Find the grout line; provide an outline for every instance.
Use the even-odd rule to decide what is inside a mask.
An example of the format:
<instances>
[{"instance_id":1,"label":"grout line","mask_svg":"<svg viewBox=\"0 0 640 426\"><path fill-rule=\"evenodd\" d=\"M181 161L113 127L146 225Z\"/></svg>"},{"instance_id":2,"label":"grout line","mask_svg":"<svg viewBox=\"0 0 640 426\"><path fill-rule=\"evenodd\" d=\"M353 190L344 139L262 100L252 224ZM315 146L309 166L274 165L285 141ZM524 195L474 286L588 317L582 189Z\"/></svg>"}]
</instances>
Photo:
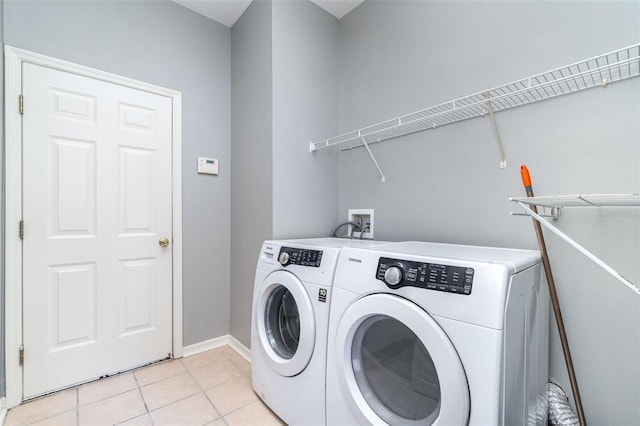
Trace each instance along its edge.
<instances>
[{"instance_id":1,"label":"grout line","mask_svg":"<svg viewBox=\"0 0 640 426\"><path fill-rule=\"evenodd\" d=\"M78 408L84 407L104 401L111 398L121 395L125 393L130 392L136 389L135 387L129 389L119 390L115 393L108 396L103 397L100 399L83 404L80 404L79 398L79 394L80 388L88 384L84 384L77 387L76 389L78 393L77 398L77 402ZM116 375L101 379L98 380L109 380ZM94 381L89 384L100 384L99 381ZM119 373L118 375L122 374L123 375L127 373ZM133 377L135 381L135 376L133 376ZM101 384L104 385L104 382ZM137 386L137 381L136 384Z\"/></svg>"},{"instance_id":2,"label":"grout line","mask_svg":"<svg viewBox=\"0 0 640 426\"><path fill-rule=\"evenodd\" d=\"M139 384L138 378L135 374L135 372L133 372L134 380L136 384L139 393L144 405L145 409L145 413L137 417L141 417L146 415L148 419L151 424L151 426L154 426L154 422L150 411L146 401L142 392L142 387L144 387Z\"/></svg>"},{"instance_id":3,"label":"grout line","mask_svg":"<svg viewBox=\"0 0 640 426\"><path fill-rule=\"evenodd\" d=\"M218 415L218 419L222 419L223 417L219 410L217 408L209 398L205 391L195 378L192 373L187 366L183 364L188 373L192 379L196 384L196 385L202 394L214 409Z\"/></svg>"},{"instance_id":4,"label":"grout line","mask_svg":"<svg viewBox=\"0 0 640 426\"><path fill-rule=\"evenodd\" d=\"M223 357L219 360L225 360L229 361L239 370L241 374L226 381L218 384L206 390L200 384L190 369L183 361L184 358L176 358L144 366L112 375L107 378L97 380L75 386L71 388L75 393L75 407L42 419L35 420L33 423L47 420L59 415L73 411L75 414L75 426L82 426L80 418L80 408L90 406L137 389L138 393L144 404L145 412L129 419L125 419L121 423L129 421L146 415L153 426L154 422L151 413L143 394L142 389L147 386L158 383L165 380L173 378L185 373L191 378L199 391L195 393L159 407L156 407L153 411L160 409L198 395L203 395L214 409L219 417L211 422L206 424L211 424L221 420L224 425L229 425L225 417L254 404L259 403L266 406L262 400L256 395L256 400L247 403L237 408L223 416L221 413L205 392L215 389L219 387L228 385L239 380L251 379L251 372L245 373L246 366L244 358L232 346L226 345L212 350L222 349ZM79 396L80 388L89 384L98 383L120 376L124 376L128 373L132 374L135 385L135 387L125 390L117 389L116 393L105 397L104 398L81 405ZM184 370L180 372L146 384L142 386L135 373L142 370L173 361L179 361ZM32 400L42 399L65 391L63 390Z\"/></svg>"},{"instance_id":5,"label":"grout line","mask_svg":"<svg viewBox=\"0 0 640 426\"><path fill-rule=\"evenodd\" d=\"M79 387L76 387L76 426L80 426L80 416L79 412L80 410L79 391Z\"/></svg>"},{"instance_id":6,"label":"grout line","mask_svg":"<svg viewBox=\"0 0 640 426\"><path fill-rule=\"evenodd\" d=\"M142 388L139 383L137 378L134 373L134 380L136 384L137 388L138 391L143 402L146 412L147 413L149 414L150 412L146 401L142 392Z\"/></svg>"},{"instance_id":7,"label":"grout line","mask_svg":"<svg viewBox=\"0 0 640 426\"><path fill-rule=\"evenodd\" d=\"M150 410L146 403L146 399L145 401L143 395L143 400L145 403L145 408L146 406L148 412L150 413L178 402L185 400L198 394L198 393L202 393L202 391L197 382L196 383L192 376L191 379L193 380L197 387L199 391L197 391L191 394L187 395L175 400L160 406L156 407L152 410ZM162 381L171 379L179 376L180 375L176 375L162 380L154 383L159 383ZM183 374L189 374L188 372L186 373L180 373Z\"/></svg>"},{"instance_id":8,"label":"grout line","mask_svg":"<svg viewBox=\"0 0 640 426\"><path fill-rule=\"evenodd\" d=\"M123 421L116 424L114 425L117 426L118 426L131 421L135 419L142 418L140 417L148 416L151 425L153 425L153 421L151 417L149 412L145 412L134 417L132 417L128 419L123 420Z\"/></svg>"},{"instance_id":9,"label":"grout line","mask_svg":"<svg viewBox=\"0 0 640 426\"><path fill-rule=\"evenodd\" d=\"M157 411L163 408L165 408L178 402L180 402L195 396L199 394L204 392L200 391L181 398L168 403L157 407L152 410L150 412L148 408L147 408L149 415L152 411L153 412ZM146 402L145 405L146 407Z\"/></svg>"},{"instance_id":10,"label":"grout line","mask_svg":"<svg viewBox=\"0 0 640 426\"><path fill-rule=\"evenodd\" d=\"M73 390L76 388L69 388L53 392L33 398L7 411L6 415L2 424L6 423L9 416L9 412L14 408L16 408L32 403L39 401L45 400L59 394ZM60 415L73 411L77 408L78 394L76 389L76 404L75 408L71 408L58 412L54 412L45 417L37 417L27 423L16 423L16 425L30 425L48 420Z\"/></svg>"},{"instance_id":11,"label":"grout line","mask_svg":"<svg viewBox=\"0 0 640 426\"><path fill-rule=\"evenodd\" d=\"M168 364L172 362L177 362L182 360L178 358L166 360L147 366L142 367L132 371L134 374L135 379L136 377L136 382L138 386L142 388L169 378L177 376L184 372L178 372L174 374L146 383L142 385L138 382L138 378L135 374L136 371L140 371L153 368L157 366ZM187 368L181 363L185 369Z\"/></svg>"},{"instance_id":12,"label":"grout line","mask_svg":"<svg viewBox=\"0 0 640 426\"><path fill-rule=\"evenodd\" d=\"M211 405L216 411L218 413L219 417L218 419L214 420L215 421L219 419L223 419L223 416L221 412L216 406L213 402L209 397L206 392L206 391L203 390L202 393L204 397L208 400ZM216 386L208 390L214 389L218 386Z\"/></svg>"}]
</instances>

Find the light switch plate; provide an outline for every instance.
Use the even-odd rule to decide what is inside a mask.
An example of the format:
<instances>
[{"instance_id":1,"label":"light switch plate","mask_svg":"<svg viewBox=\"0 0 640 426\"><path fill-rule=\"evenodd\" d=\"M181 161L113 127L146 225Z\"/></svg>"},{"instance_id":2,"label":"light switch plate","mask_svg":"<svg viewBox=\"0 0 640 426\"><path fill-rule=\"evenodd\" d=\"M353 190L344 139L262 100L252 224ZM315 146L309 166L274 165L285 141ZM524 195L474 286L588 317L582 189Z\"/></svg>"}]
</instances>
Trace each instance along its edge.
<instances>
[{"instance_id":1,"label":"light switch plate","mask_svg":"<svg viewBox=\"0 0 640 426\"><path fill-rule=\"evenodd\" d=\"M203 157L198 157L198 174L205 174L218 175L218 169L219 171L218 163L218 159L209 158Z\"/></svg>"}]
</instances>

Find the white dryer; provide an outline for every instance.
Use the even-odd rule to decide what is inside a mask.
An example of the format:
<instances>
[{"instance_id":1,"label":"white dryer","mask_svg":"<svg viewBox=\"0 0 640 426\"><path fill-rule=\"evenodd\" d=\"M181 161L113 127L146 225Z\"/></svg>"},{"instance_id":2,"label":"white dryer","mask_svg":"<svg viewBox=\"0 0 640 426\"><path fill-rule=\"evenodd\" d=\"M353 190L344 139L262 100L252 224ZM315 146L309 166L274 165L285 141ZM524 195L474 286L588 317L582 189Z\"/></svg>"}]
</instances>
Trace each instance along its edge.
<instances>
[{"instance_id":1,"label":"white dryer","mask_svg":"<svg viewBox=\"0 0 640 426\"><path fill-rule=\"evenodd\" d=\"M343 249L334 281L329 327L327 362L327 425L381 424L402 425L503 425L546 424L546 401L544 394L548 376L548 293L543 279L539 253L534 251L413 242L383 245L373 250Z\"/></svg>"},{"instance_id":2,"label":"white dryer","mask_svg":"<svg viewBox=\"0 0 640 426\"><path fill-rule=\"evenodd\" d=\"M370 247L384 243L369 241L333 238L299 240L265 241L261 249L257 265L253 298L251 338L252 382L256 393L280 418L290 425L325 425L325 394L327 337L331 291L338 255L342 247Z\"/></svg>"}]
</instances>

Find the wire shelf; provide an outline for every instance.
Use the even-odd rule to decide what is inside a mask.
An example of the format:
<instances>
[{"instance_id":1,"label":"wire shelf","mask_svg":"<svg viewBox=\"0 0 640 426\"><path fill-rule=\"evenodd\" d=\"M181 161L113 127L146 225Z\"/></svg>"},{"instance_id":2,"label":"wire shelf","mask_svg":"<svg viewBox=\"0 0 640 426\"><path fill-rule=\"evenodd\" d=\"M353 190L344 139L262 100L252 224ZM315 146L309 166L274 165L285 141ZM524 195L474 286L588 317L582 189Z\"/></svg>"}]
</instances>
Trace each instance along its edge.
<instances>
[{"instance_id":1,"label":"wire shelf","mask_svg":"<svg viewBox=\"0 0 640 426\"><path fill-rule=\"evenodd\" d=\"M577 207L584 206L607 207L635 207L640 206L640 194L635 193L631 194L592 194L570 195L548 196L524 197L514 197L509 200L520 202L527 204L552 208L563 207Z\"/></svg>"},{"instance_id":2,"label":"wire shelf","mask_svg":"<svg viewBox=\"0 0 640 426\"><path fill-rule=\"evenodd\" d=\"M561 238L630 289L634 293L640 297L640 288L631 282L610 266L566 234L550 223L544 216L539 214L534 206L552 209L553 213L551 217L556 218L558 209L562 207L579 207L583 206L602 207L640 207L640 194L636 193L630 194L600 194L578 195L542 196L530 197L513 197L509 199L515 202L524 210L526 214L532 217L547 229Z\"/></svg>"},{"instance_id":3,"label":"wire shelf","mask_svg":"<svg viewBox=\"0 0 640 426\"><path fill-rule=\"evenodd\" d=\"M605 87L610 83L640 76L640 43L628 47L568 65L497 87L479 92L396 118L320 141L310 143L310 152L338 145L349 144L347 149L362 146L362 138L368 143L379 142L465 120L489 115L491 109L496 112L563 95L576 92L598 86Z\"/></svg>"}]
</instances>

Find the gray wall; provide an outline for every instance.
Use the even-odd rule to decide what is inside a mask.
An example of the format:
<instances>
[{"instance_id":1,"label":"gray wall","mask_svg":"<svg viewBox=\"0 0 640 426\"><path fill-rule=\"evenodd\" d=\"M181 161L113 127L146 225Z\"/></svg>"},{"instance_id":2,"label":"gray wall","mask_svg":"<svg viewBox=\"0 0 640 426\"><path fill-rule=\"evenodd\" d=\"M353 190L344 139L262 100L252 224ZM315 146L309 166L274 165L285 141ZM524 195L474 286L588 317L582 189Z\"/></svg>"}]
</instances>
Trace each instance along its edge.
<instances>
[{"instance_id":1,"label":"gray wall","mask_svg":"<svg viewBox=\"0 0 640 426\"><path fill-rule=\"evenodd\" d=\"M297 238L329 235L337 220L337 153L325 152L315 156L309 155L308 142L337 131L337 20L309 1L257 1L252 3L231 31L232 45L232 164L231 313L231 334L245 345L250 347L251 309L256 260L262 243L265 239Z\"/></svg>"},{"instance_id":2,"label":"gray wall","mask_svg":"<svg viewBox=\"0 0 640 426\"><path fill-rule=\"evenodd\" d=\"M231 220L231 334L245 345L250 347L250 332L251 304L256 262L262 242L272 236L273 176L272 150L272 23L270 2L261 2L252 3L231 30L232 143L231 148L232 174L231 197L231 208L233 213Z\"/></svg>"},{"instance_id":3,"label":"gray wall","mask_svg":"<svg viewBox=\"0 0 640 426\"><path fill-rule=\"evenodd\" d=\"M525 248L537 248L531 219L508 215L519 208L507 200L510 196L525 196L518 169L523 162L529 166L537 195L640 192L640 81L636 79L496 114L509 165L507 169L499 169L499 158L488 119L476 119L377 144L372 147L388 179L383 184L363 148L340 153L339 214L344 218L348 208L375 208L376 238L394 240L404 239ZM640 2L399 2L367 1L339 22L340 77L339 106L341 133L639 42ZM547 240L586 415L590 424L640 424L640 299L557 237L549 235ZM637 284L640 280L640 209L588 209L565 209L556 224ZM571 393L555 325L552 321L550 375Z\"/></svg>"},{"instance_id":4,"label":"gray wall","mask_svg":"<svg viewBox=\"0 0 640 426\"><path fill-rule=\"evenodd\" d=\"M229 333L230 149L230 29L165 0L149 2L127 1L55 1L9 1L5 3L5 43L14 46L180 91L183 96L183 274L183 342L185 346ZM210 156L220 159L220 175L216 177L196 174L196 156Z\"/></svg>"},{"instance_id":5,"label":"gray wall","mask_svg":"<svg viewBox=\"0 0 640 426\"><path fill-rule=\"evenodd\" d=\"M308 142L319 140L328 134L333 134L338 130L337 95L338 79L337 56L337 19L309 1L275 1L273 5L273 161L274 165L273 184L273 237L278 239L328 236L336 225L338 175L337 170L337 153L326 150L310 156Z\"/></svg>"}]
</instances>

